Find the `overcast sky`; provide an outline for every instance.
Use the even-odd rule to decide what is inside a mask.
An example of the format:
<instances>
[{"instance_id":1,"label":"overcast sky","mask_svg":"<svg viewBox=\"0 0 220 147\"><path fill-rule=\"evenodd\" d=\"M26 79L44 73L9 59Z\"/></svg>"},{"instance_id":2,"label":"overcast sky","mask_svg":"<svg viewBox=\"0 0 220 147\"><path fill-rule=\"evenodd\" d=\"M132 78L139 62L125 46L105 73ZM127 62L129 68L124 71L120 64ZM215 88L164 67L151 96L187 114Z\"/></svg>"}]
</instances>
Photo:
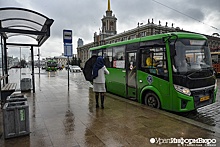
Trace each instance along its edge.
<instances>
[{"instance_id":1,"label":"overcast sky","mask_svg":"<svg viewBox=\"0 0 220 147\"><path fill-rule=\"evenodd\" d=\"M170 27L173 22L174 27L179 27L189 31L211 35L214 33L220 33L220 0L148 0L111 0L111 9L117 18L117 32L120 33L137 27L137 23L140 22L146 24L148 20L153 18L155 24L159 24L159 20L161 21L161 25L165 25L166 21ZM49 57L58 56L63 53L63 29L69 29L73 31L73 51L76 53L77 42L78 38L83 38L84 44L91 43L93 39L94 32L99 32L99 28L101 28L101 19L106 13L108 0L0 0L0 7L20 7L36 11L54 20L54 22L51 27L51 36L40 48L42 57ZM19 51L13 47L9 52L10 55L16 56ZM22 57L27 55L23 55L30 51L28 49L22 51ZM37 54L37 49L35 49L35 53Z\"/></svg>"}]
</instances>

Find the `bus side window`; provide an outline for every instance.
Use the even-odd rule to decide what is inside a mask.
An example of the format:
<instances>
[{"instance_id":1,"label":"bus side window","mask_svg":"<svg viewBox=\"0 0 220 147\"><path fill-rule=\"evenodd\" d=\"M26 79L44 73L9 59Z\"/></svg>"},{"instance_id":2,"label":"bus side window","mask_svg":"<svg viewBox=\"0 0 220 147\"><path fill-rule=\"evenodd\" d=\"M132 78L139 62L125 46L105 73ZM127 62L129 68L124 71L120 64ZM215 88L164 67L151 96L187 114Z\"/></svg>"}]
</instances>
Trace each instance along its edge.
<instances>
[{"instance_id":1,"label":"bus side window","mask_svg":"<svg viewBox=\"0 0 220 147\"><path fill-rule=\"evenodd\" d=\"M166 52L165 47L153 47L151 48L143 49L141 53L142 53L142 57L141 66L144 71L151 74L156 75L159 77L162 77L164 79L168 79L168 74L167 63ZM151 55L151 60L146 60L150 57ZM149 61L151 62L153 63L149 63Z\"/></svg>"},{"instance_id":2,"label":"bus side window","mask_svg":"<svg viewBox=\"0 0 220 147\"><path fill-rule=\"evenodd\" d=\"M111 57L108 56L104 57L105 65L107 68L111 67L111 63L110 58Z\"/></svg>"},{"instance_id":3,"label":"bus side window","mask_svg":"<svg viewBox=\"0 0 220 147\"><path fill-rule=\"evenodd\" d=\"M108 49L104 49L102 50L103 54L104 61L105 65L107 68L112 67L112 48L106 48Z\"/></svg>"},{"instance_id":4,"label":"bus side window","mask_svg":"<svg viewBox=\"0 0 220 147\"><path fill-rule=\"evenodd\" d=\"M102 49L98 50L98 56L102 56L102 50L100 50Z\"/></svg>"},{"instance_id":5,"label":"bus side window","mask_svg":"<svg viewBox=\"0 0 220 147\"><path fill-rule=\"evenodd\" d=\"M113 68L125 68L125 46L116 46L118 47L113 47Z\"/></svg>"}]
</instances>

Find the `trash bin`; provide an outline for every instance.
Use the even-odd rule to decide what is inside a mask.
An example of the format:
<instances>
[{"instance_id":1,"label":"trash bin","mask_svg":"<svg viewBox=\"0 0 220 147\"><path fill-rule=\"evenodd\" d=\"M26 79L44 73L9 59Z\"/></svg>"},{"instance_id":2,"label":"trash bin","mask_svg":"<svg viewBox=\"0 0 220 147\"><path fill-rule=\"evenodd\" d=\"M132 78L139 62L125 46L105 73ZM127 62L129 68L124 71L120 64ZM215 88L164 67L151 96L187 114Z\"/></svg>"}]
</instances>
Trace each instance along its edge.
<instances>
[{"instance_id":1,"label":"trash bin","mask_svg":"<svg viewBox=\"0 0 220 147\"><path fill-rule=\"evenodd\" d=\"M3 117L4 135L5 139L15 137L26 135L27 135L30 133L29 122L29 107L27 103L27 101L22 101L18 102L13 102L5 103L4 107L3 108Z\"/></svg>"},{"instance_id":2,"label":"trash bin","mask_svg":"<svg viewBox=\"0 0 220 147\"><path fill-rule=\"evenodd\" d=\"M27 101L27 96L23 94L19 93L20 94L11 94L11 95L7 97L6 102L14 102L23 101Z\"/></svg>"},{"instance_id":3,"label":"trash bin","mask_svg":"<svg viewBox=\"0 0 220 147\"><path fill-rule=\"evenodd\" d=\"M31 89L31 79L29 78L25 78L21 79L20 85L21 91L30 91Z\"/></svg>"}]
</instances>

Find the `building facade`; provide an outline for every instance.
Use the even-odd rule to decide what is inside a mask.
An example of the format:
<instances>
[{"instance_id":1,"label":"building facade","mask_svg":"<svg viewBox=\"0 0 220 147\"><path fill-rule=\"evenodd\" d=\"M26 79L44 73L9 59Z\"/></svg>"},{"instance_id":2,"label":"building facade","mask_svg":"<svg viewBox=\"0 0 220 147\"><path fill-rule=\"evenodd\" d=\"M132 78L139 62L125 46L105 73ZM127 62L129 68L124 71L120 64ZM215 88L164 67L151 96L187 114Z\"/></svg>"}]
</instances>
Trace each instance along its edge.
<instances>
[{"instance_id":1,"label":"building facade","mask_svg":"<svg viewBox=\"0 0 220 147\"><path fill-rule=\"evenodd\" d=\"M211 52L220 52L220 35L217 33L213 33L212 36L207 36L206 34L207 39L208 37L208 42Z\"/></svg>"},{"instance_id":2,"label":"building facade","mask_svg":"<svg viewBox=\"0 0 220 147\"><path fill-rule=\"evenodd\" d=\"M90 57L89 48L101 45L108 44L132 39L151 35L166 33L171 32L190 32L177 27L175 28L172 23L169 27L167 21L164 27L159 20L158 24L154 23L153 18L152 20L148 19L148 23L147 24L139 23L138 22L137 27L127 31L117 34L116 25L117 19L114 14L113 16L112 14L112 10L110 8L110 0L108 0L108 8L106 12L106 15L101 19L102 23L102 28L99 33L95 32L94 35L94 42L93 42L80 46L78 44L77 51L78 58L80 58L81 62L80 66L83 67L85 63L88 59ZM208 43L211 51L220 51L220 39L219 34L215 33L211 36L203 34L204 35L208 38ZM190 33L194 33L196 32L192 32Z\"/></svg>"},{"instance_id":3,"label":"building facade","mask_svg":"<svg viewBox=\"0 0 220 147\"><path fill-rule=\"evenodd\" d=\"M54 56L53 60L54 58L57 62L59 64L57 65L64 66L67 64L68 60L68 58L64 56Z\"/></svg>"}]
</instances>

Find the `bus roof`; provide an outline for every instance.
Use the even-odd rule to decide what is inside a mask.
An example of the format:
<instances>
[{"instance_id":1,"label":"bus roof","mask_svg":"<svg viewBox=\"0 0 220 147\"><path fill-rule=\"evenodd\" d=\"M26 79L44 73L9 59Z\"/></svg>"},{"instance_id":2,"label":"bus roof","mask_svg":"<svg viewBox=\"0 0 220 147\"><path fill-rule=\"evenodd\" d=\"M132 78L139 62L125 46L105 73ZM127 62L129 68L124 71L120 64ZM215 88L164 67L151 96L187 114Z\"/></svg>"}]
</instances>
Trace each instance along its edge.
<instances>
[{"instance_id":1,"label":"bus roof","mask_svg":"<svg viewBox=\"0 0 220 147\"><path fill-rule=\"evenodd\" d=\"M110 44L108 44L100 46L93 47L89 49L90 51L94 50L103 49L110 47L118 46L128 44L140 42L145 41L156 40L160 39L164 37L173 36L172 34L177 35L179 39L180 38L184 38L195 39L207 40L207 39L204 35L192 33L180 32L173 32L171 33L159 34L137 38L129 40L118 42Z\"/></svg>"}]
</instances>

